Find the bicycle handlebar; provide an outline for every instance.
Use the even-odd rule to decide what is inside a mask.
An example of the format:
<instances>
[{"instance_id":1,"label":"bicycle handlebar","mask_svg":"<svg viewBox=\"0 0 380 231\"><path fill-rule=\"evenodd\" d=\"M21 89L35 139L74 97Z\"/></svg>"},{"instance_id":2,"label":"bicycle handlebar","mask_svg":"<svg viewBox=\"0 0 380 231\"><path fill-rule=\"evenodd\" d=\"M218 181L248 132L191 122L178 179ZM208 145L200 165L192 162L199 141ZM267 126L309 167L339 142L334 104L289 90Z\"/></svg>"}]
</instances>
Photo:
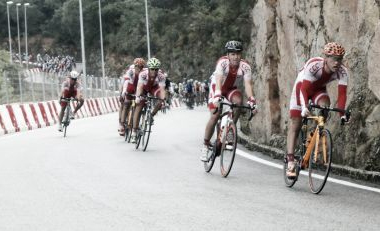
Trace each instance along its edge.
<instances>
[{"instance_id":1,"label":"bicycle handlebar","mask_svg":"<svg viewBox=\"0 0 380 231\"><path fill-rule=\"evenodd\" d=\"M213 113L214 114L219 111L221 114L223 106L223 105L227 105L228 106L232 109L235 108L248 109L250 111L250 115L248 121L250 121L253 117L253 112L251 112L257 108L257 105L255 105L252 107L244 105L239 105L235 103L225 102L224 101L224 97L222 97L219 99L220 105L218 108L217 107Z\"/></svg>"},{"instance_id":2,"label":"bicycle handlebar","mask_svg":"<svg viewBox=\"0 0 380 231\"><path fill-rule=\"evenodd\" d=\"M347 122L349 120L351 115L351 111L349 110L344 110L339 108L335 108L324 106L317 105L313 104L309 104L308 109L311 110L313 108L320 109L324 111L331 111L343 113L345 114ZM344 125L346 122L342 117L341 120L341 125Z\"/></svg>"},{"instance_id":3,"label":"bicycle handlebar","mask_svg":"<svg viewBox=\"0 0 380 231\"><path fill-rule=\"evenodd\" d=\"M144 95L142 95L138 96L142 99L149 99L158 100L162 100L160 98L152 96ZM135 94L134 96L136 97Z\"/></svg>"},{"instance_id":4,"label":"bicycle handlebar","mask_svg":"<svg viewBox=\"0 0 380 231\"><path fill-rule=\"evenodd\" d=\"M72 98L74 97L67 98L61 97L60 100L64 102L77 101L79 100L76 98Z\"/></svg>"}]
</instances>

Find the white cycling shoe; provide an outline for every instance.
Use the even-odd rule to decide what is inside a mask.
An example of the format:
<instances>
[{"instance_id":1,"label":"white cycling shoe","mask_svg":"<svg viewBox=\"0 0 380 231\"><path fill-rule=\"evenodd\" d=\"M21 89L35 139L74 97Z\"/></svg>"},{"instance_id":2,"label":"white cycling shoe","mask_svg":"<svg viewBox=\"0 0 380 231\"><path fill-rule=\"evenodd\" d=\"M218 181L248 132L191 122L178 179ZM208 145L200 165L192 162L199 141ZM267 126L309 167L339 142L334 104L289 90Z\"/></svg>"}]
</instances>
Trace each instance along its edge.
<instances>
[{"instance_id":1,"label":"white cycling shoe","mask_svg":"<svg viewBox=\"0 0 380 231\"><path fill-rule=\"evenodd\" d=\"M200 160L204 162L207 162L209 158L208 154L209 152L210 151L208 146L207 145L203 145L202 149L201 150L202 155L200 156Z\"/></svg>"}]
</instances>

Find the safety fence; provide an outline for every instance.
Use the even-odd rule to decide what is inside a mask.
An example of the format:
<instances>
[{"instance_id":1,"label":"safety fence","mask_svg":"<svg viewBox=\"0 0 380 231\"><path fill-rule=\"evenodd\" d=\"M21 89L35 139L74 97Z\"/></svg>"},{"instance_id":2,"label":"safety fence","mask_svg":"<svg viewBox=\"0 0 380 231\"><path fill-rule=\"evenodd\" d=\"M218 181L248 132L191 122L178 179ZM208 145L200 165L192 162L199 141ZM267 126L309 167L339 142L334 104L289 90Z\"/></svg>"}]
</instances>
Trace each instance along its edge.
<instances>
[{"instance_id":1,"label":"safety fence","mask_svg":"<svg viewBox=\"0 0 380 231\"><path fill-rule=\"evenodd\" d=\"M7 72L0 73L0 104L20 103L29 102L34 102L52 100L58 99L61 93L61 86L67 75L47 72L43 72L41 68L32 68L15 74L11 74ZM77 80L81 83L83 95L87 98L105 97L116 96L119 94L119 79L117 78L86 76L82 76Z\"/></svg>"},{"instance_id":2,"label":"safety fence","mask_svg":"<svg viewBox=\"0 0 380 231\"><path fill-rule=\"evenodd\" d=\"M17 103L0 105L0 135L10 134L10 133L41 128L48 126L51 126L58 123L59 119L59 114L61 107L57 99L56 100L48 101L32 103ZM100 98L90 98L85 100L84 104L76 114L77 119L96 116L119 111L120 103L117 97L102 97ZM71 101L73 109L75 107L75 103Z\"/></svg>"}]
</instances>

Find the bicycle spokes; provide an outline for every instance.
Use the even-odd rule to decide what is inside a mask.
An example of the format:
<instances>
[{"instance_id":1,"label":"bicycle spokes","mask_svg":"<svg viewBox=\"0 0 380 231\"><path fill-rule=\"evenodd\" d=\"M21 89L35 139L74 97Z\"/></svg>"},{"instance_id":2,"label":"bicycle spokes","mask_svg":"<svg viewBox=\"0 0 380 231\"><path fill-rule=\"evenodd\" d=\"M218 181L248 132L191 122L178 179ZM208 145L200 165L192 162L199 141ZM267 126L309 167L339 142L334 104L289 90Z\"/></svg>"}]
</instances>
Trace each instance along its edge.
<instances>
[{"instance_id":1,"label":"bicycle spokes","mask_svg":"<svg viewBox=\"0 0 380 231\"><path fill-rule=\"evenodd\" d=\"M235 123L231 122L223 129L222 130L222 137L221 144L222 142L220 157L221 155L221 174L225 177L227 177L232 167L234 161L237 142L236 129Z\"/></svg>"},{"instance_id":2,"label":"bicycle spokes","mask_svg":"<svg viewBox=\"0 0 380 231\"><path fill-rule=\"evenodd\" d=\"M317 194L322 190L327 180L331 166L332 152L332 141L330 132L326 128L320 134L318 142L314 147L309 160L309 185L312 192Z\"/></svg>"}]
</instances>

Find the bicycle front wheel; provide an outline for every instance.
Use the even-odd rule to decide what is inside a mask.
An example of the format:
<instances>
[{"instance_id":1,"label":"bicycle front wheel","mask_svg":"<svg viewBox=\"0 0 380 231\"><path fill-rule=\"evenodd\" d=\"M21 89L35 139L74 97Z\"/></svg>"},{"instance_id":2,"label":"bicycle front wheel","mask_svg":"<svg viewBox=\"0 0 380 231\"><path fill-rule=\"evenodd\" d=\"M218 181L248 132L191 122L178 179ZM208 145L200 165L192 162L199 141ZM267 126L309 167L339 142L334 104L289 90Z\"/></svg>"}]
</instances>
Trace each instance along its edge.
<instances>
[{"instance_id":1,"label":"bicycle front wheel","mask_svg":"<svg viewBox=\"0 0 380 231\"><path fill-rule=\"evenodd\" d=\"M129 111L129 112L125 126L125 142L126 140L129 144L130 142L132 131L133 123L134 107L132 106Z\"/></svg>"},{"instance_id":2,"label":"bicycle front wheel","mask_svg":"<svg viewBox=\"0 0 380 231\"><path fill-rule=\"evenodd\" d=\"M140 120L140 123L139 128L136 135L136 144L135 148L138 149L141 142L142 137L144 130L143 130L145 126L145 121L146 123L145 116L146 118L145 112L142 112Z\"/></svg>"},{"instance_id":3,"label":"bicycle front wheel","mask_svg":"<svg viewBox=\"0 0 380 231\"><path fill-rule=\"evenodd\" d=\"M311 154L309 161L309 185L312 192L316 194L320 193L324 187L328 177L330 170L331 166L332 154L332 141L331 134L328 129L323 129L320 133L319 142L314 147Z\"/></svg>"},{"instance_id":4,"label":"bicycle front wheel","mask_svg":"<svg viewBox=\"0 0 380 231\"><path fill-rule=\"evenodd\" d=\"M142 141L142 145L143 151L146 151L148 144L151 131L151 121L152 117L150 113L148 113L148 115L146 117L145 126L143 128Z\"/></svg>"},{"instance_id":5,"label":"bicycle front wheel","mask_svg":"<svg viewBox=\"0 0 380 231\"><path fill-rule=\"evenodd\" d=\"M67 106L64 113L63 126L64 132L63 134L65 138L66 136L67 128L70 122L70 111L69 106Z\"/></svg>"},{"instance_id":6,"label":"bicycle front wheel","mask_svg":"<svg viewBox=\"0 0 380 231\"><path fill-rule=\"evenodd\" d=\"M237 141L237 131L235 123L232 121L230 122L229 122L225 128L224 128L223 127L221 132L224 133L224 137L222 137L222 144L220 154L220 167L221 173L223 177L227 177L229 174L233 165L234 160L236 151ZM225 131L223 131L223 129L225 129Z\"/></svg>"}]
</instances>

